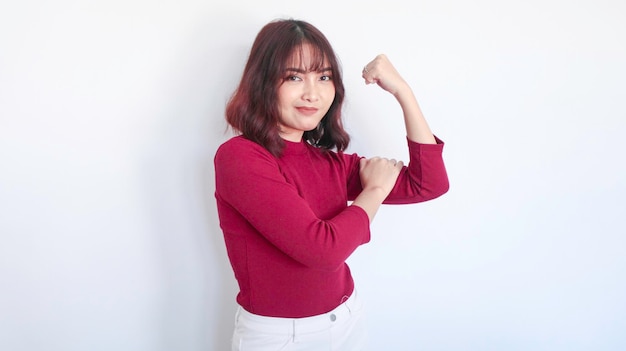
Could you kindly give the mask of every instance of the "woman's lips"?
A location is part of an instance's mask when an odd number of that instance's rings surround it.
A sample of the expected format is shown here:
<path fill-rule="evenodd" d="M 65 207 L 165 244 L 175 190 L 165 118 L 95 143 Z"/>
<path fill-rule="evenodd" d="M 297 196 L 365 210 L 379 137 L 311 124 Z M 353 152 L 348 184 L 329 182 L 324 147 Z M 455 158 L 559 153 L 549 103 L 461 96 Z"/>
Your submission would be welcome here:
<path fill-rule="evenodd" d="M 297 107 L 296 109 L 302 114 L 307 115 L 311 115 L 315 114 L 318 110 L 317 108 L 311 107 Z"/>

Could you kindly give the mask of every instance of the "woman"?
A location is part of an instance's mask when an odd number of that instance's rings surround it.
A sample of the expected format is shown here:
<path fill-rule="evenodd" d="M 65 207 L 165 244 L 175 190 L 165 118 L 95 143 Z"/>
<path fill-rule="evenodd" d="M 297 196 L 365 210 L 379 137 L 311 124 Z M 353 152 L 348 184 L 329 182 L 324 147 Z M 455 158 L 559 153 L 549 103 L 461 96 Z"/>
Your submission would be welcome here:
<path fill-rule="evenodd" d="M 448 189 L 448 181 L 442 157 L 443 143 L 432 134 L 411 89 L 384 55 L 379 55 L 365 66 L 361 74 L 367 84 L 376 84 L 396 98 L 404 113 L 410 158 L 408 167 L 400 161 L 377 157 L 368 159 L 344 153 L 350 138 L 342 126 L 341 113 L 344 91 L 339 63 L 329 42 L 319 30 L 307 22 L 295 20 L 278 20 L 264 26 L 255 39 L 240 83 L 226 107 L 226 118 L 231 127 L 240 133 L 220 146 L 215 157 L 217 207 L 229 258 L 240 289 L 237 297 L 238 307 L 232 350 L 358 350 L 366 348 L 362 310 L 346 260 L 356 248 L 370 241 L 370 224 L 381 204 L 405 204 L 426 201 L 444 194 Z"/>

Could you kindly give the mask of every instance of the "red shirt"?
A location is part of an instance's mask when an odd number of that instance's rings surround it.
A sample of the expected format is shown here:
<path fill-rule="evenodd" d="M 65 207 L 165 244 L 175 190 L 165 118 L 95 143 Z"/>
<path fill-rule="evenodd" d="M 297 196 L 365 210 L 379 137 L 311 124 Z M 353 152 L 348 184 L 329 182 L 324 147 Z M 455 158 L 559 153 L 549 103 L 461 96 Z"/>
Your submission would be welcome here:
<path fill-rule="evenodd" d="M 369 218 L 362 208 L 348 205 L 362 190 L 359 173 L 359 156 L 322 150 L 304 142 L 297 143 L 286 141 L 282 157 L 276 158 L 260 145 L 239 136 L 227 141 L 219 147 L 215 156 L 216 196 L 218 213 L 229 258 L 240 289 L 236 302 L 253 314 L 276 317 L 297 318 L 321 314 L 335 308 L 353 292 L 354 284 L 349 268 L 345 261 L 358 246 L 370 241 Z M 430 145 L 409 141 L 410 164 L 402 170 L 394 188 L 386 200 L 386 204 L 405 204 L 426 201 L 444 194 L 448 189 L 448 180 L 442 157 L 443 142 L 437 139 L 438 144 Z"/>

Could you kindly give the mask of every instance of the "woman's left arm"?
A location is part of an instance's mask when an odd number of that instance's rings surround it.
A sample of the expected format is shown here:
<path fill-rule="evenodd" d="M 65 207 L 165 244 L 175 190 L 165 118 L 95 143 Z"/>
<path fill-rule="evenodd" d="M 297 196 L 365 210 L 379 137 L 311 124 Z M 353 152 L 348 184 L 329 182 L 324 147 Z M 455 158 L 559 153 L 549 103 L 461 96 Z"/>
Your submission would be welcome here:
<path fill-rule="evenodd" d="M 386 55 L 381 54 L 365 66 L 362 73 L 362 76 L 367 84 L 377 84 L 383 89 L 393 95 L 399 103 L 403 111 L 407 135 L 409 140 L 422 144 L 436 144 L 436 140 L 432 133 L 428 124 L 422 113 L 417 100 L 411 88 L 408 84 L 401 76 L 389 60 Z"/>
<path fill-rule="evenodd" d="M 449 188 L 447 173 L 442 157 L 443 142 L 434 136 L 422 112 L 410 86 L 401 76 L 386 56 L 381 54 L 367 64 L 363 70 L 362 75 L 367 84 L 376 84 L 394 96 L 399 103 L 403 111 L 408 143 L 410 160 L 407 166 L 403 166 L 393 189 L 383 203 L 389 204 L 402 204 L 426 201 L 437 197 L 447 192 Z"/>

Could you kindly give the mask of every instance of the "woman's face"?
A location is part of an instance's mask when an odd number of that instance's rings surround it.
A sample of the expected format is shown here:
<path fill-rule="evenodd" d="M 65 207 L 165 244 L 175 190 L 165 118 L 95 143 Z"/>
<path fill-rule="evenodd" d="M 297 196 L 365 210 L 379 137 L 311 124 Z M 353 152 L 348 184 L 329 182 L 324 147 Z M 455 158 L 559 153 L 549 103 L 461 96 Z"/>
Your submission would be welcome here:
<path fill-rule="evenodd" d="M 304 132 L 315 129 L 330 108 L 335 96 L 335 88 L 332 78 L 332 71 L 326 60 L 319 71 L 310 71 L 309 69 L 313 64 L 312 50 L 309 44 L 303 44 L 301 57 L 296 54 L 292 64 L 288 65 L 282 81 L 278 89 L 278 102 L 280 114 L 279 132 L 281 137 L 286 140 L 296 142 L 300 141 Z"/>

